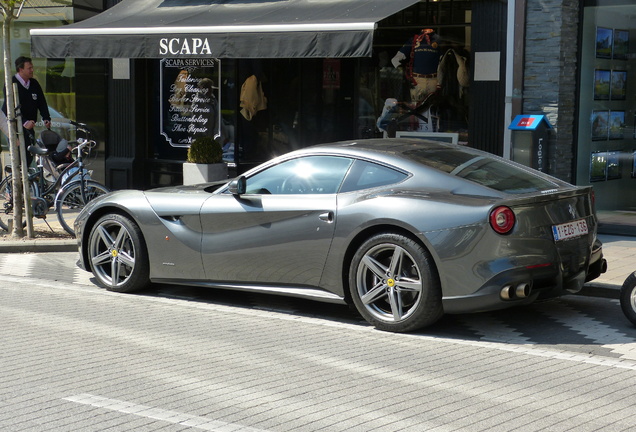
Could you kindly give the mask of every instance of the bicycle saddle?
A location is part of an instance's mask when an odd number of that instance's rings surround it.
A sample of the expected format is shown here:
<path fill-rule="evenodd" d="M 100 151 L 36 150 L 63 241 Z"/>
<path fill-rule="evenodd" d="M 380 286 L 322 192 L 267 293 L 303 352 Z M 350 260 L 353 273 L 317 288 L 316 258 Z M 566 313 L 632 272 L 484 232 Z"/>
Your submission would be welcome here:
<path fill-rule="evenodd" d="M 45 149 L 38 146 L 31 145 L 27 147 L 27 149 L 30 153 L 44 156 L 49 154 L 49 151 Z"/>

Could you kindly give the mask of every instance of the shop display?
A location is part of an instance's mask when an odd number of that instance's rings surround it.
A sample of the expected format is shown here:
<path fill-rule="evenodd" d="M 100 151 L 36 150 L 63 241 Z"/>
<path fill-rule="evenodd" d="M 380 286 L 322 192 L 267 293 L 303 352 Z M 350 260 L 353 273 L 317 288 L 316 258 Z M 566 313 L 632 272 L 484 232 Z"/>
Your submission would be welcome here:
<path fill-rule="evenodd" d="M 627 75 L 627 71 L 621 70 L 613 70 L 611 73 L 611 77 L 610 100 L 625 100 L 626 98 Z"/>
<path fill-rule="evenodd" d="M 621 152 L 614 151 L 607 153 L 607 180 L 617 179 L 621 179 L 620 159 Z"/>
<path fill-rule="evenodd" d="M 594 182 L 618 179 L 622 178 L 621 155 L 626 158 L 630 151 L 620 147 L 627 144 L 625 140 L 636 140 L 636 115 L 626 118 L 626 113 L 633 112 L 636 101 L 633 86 L 633 78 L 630 72 L 629 31 L 620 29 L 596 26 L 595 55 L 594 61 L 589 65 L 594 67 L 594 77 L 592 86 L 592 95 L 593 103 L 590 117 L 591 129 L 590 138 L 592 142 L 590 146 L 590 171 L 589 178 L 590 182 Z M 632 162 L 631 178 L 636 178 L 636 162 Z M 606 149 L 610 142 L 614 150 Z M 632 134 L 626 133 L 628 127 L 632 130 Z M 636 158 L 634 150 L 632 158 Z M 633 123 L 629 124 L 630 119 Z"/>
<path fill-rule="evenodd" d="M 393 55 L 390 61 L 393 67 L 401 72 L 397 75 L 388 73 L 386 65 L 380 71 L 382 81 L 381 88 L 386 89 L 382 112 L 376 121 L 377 128 L 387 136 L 395 137 L 397 132 L 405 132 L 417 134 L 425 133 L 428 138 L 438 133 L 446 133 L 456 137 L 467 132 L 468 103 L 470 79 L 468 61 L 468 53 L 462 47 L 441 38 L 434 29 L 425 28 L 415 34 L 406 36 L 405 44 Z M 389 77 L 398 80 L 400 85 L 389 85 Z"/>
<path fill-rule="evenodd" d="M 596 58 L 605 58 L 610 59 L 612 55 L 613 32 L 611 28 L 597 27 L 596 36 Z"/>
<path fill-rule="evenodd" d="M 611 70 L 595 70 L 594 79 L 594 100 L 610 100 L 611 76 Z"/>
<path fill-rule="evenodd" d="M 623 131 L 625 126 L 625 111 L 611 111 L 609 119 L 609 139 L 612 140 L 623 139 L 624 137 Z"/>
<path fill-rule="evenodd" d="M 628 30 L 623 30 L 615 29 L 614 32 L 612 57 L 615 59 L 619 59 L 623 60 L 627 59 L 628 50 L 629 32 Z"/>
<path fill-rule="evenodd" d="M 601 111 L 594 111 L 592 115 L 592 130 L 591 134 L 592 140 L 607 140 L 608 136 L 609 120 L 609 110 L 603 110 Z"/>
<path fill-rule="evenodd" d="M 591 154 L 590 169 L 590 181 L 593 182 L 598 181 L 602 181 L 606 180 L 607 176 L 607 161 L 606 152 L 595 152 Z"/>

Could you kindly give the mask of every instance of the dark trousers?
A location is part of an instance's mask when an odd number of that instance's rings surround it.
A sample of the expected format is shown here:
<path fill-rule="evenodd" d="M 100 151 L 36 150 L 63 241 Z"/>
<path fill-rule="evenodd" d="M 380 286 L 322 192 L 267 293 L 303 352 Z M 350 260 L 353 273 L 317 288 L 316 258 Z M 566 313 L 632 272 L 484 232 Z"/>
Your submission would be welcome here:
<path fill-rule="evenodd" d="M 32 129 L 27 129 L 23 128 L 23 132 L 26 155 L 27 167 L 29 167 L 33 161 L 33 155 L 26 149 L 31 145 L 35 145 L 36 141 L 35 135 L 35 131 Z"/>

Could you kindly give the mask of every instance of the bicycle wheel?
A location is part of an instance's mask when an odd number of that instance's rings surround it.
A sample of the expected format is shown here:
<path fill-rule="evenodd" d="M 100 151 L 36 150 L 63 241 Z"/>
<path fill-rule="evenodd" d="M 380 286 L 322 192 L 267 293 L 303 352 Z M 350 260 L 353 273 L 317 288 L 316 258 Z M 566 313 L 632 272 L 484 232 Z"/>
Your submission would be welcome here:
<path fill-rule="evenodd" d="M 9 175 L 3 179 L 0 183 L 0 226 L 3 230 L 8 231 L 8 219 L 12 217 L 13 210 L 12 179 Z"/>
<path fill-rule="evenodd" d="M 4 178 L 0 183 L 0 226 L 3 230 L 8 231 L 8 220 L 13 218 L 13 187 L 12 176 L 10 175 Z M 31 197 L 35 197 L 39 196 L 37 184 L 30 182 L 30 189 Z M 23 212 L 24 221 L 23 219 L 23 227 L 26 226 L 26 216 Z"/>
<path fill-rule="evenodd" d="M 87 203 L 93 199 L 110 192 L 105 186 L 93 181 L 87 181 L 84 185 L 84 194 L 85 200 L 83 199 L 81 190 L 82 184 L 80 181 L 70 183 L 63 187 L 56 202 L 56 209 L 59 222 L 66 232 L 75 236 L 73 225 L 77 216 Z"/>

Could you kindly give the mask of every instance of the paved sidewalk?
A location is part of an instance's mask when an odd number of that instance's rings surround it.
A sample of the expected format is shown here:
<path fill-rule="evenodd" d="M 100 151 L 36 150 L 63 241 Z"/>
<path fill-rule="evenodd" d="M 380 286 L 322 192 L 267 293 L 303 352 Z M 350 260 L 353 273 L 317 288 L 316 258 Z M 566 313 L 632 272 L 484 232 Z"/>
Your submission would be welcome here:
<path fill-rule="evenodd" d="M 13 240 L 8 232 L 0 229 L 0 253 L 50 252 L 72 252 L 77 250 L 77 241 L 64 231 L 62 227 L 55 217 L 49 217 L 46 221 L 42 219 L 33 219 L 33 226 L 36 235 L 36 239 L 25 239 Z"/>
<path fill-rule="evenodd" d="M 599 278 L 587 283 L 585 288 L 586 294 L 599 295 L 606 297 L 617 297 L 618 293 L 624 281 L 632 272 L 636 271 L 636 237 L 626 236 L 600 235 L 598 236 L 603 245 L 603 250 L 604 256 L 608 263 L 608 268 L 606 273 L 602 274 Z"/>

